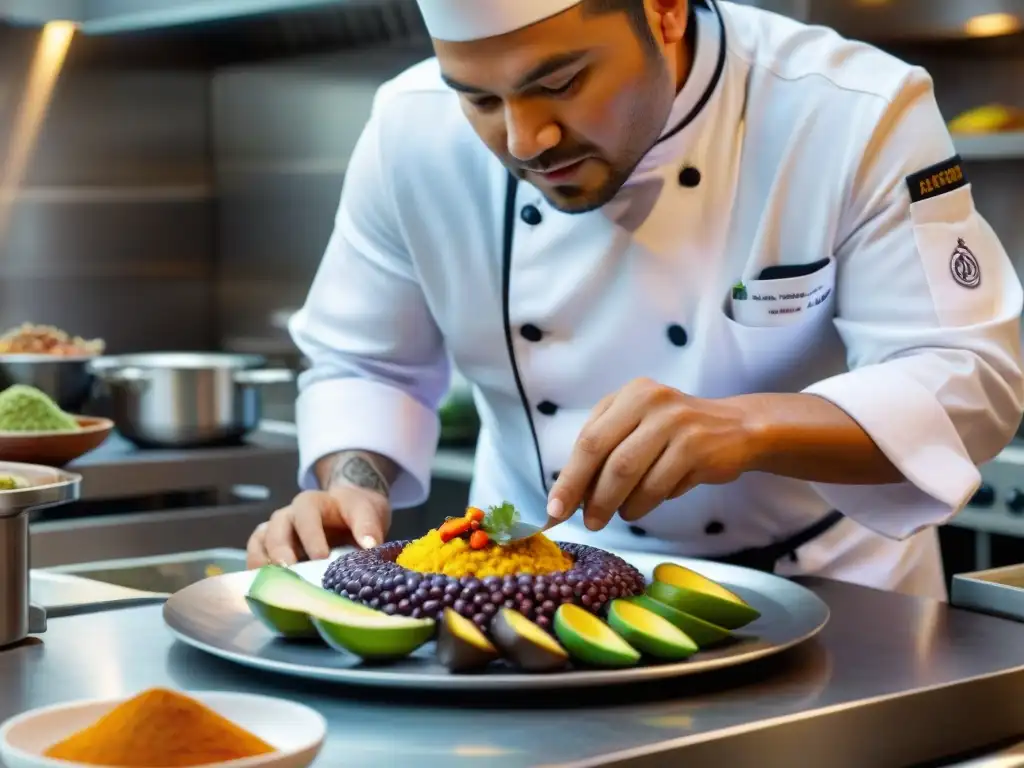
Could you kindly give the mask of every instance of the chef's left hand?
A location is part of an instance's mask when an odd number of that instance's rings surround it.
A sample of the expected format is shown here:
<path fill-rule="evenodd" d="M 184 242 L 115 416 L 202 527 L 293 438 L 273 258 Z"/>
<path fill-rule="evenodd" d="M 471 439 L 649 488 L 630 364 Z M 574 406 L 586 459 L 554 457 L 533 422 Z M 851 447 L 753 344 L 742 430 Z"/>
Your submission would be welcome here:
<path fill-rule="evenodd" d="M 696 398 L 648 379 L 637 379 L 598 403 L 580 433 L 570 457 L 549 494 L 548 514 L 552 523 L 566 519 L 582 505 L 585 525 L 591 530 L 601 530 L 616 512 L 627 522 L 641 518 L 667 499 L 676 498 L 699 484 L 719 484 L 734 481 L 748 466 L 751 450 L 746 415 L 735 401 Z"/>

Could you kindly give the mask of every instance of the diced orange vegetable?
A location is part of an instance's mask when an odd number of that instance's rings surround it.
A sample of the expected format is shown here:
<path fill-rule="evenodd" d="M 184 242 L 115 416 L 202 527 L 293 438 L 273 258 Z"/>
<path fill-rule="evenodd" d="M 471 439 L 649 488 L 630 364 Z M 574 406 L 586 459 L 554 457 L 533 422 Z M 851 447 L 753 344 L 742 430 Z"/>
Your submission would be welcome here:
<path fill-rule="evenodd" d="M 443 543 L 447 543 L 453 539 L 463 535 L 471 530 L 472 521 L 466 518 L 458 518 L 447 521 L 438 528 L 440 537 Z"/>
<path fill-rule="evenodd" d="M 476 530 L 471 534 L 469 542 L 471 549 L 477 550 L 485 548 L 489 543 L 489 538 L 486 532 L 482 530 Z"/>
<path fill-rule="evenodd" d="M 482 522 L 485 517 L 485 513 L 478 508 L 473 507 L 469 507 L 466 513 L 465 517 L 478 522 Z"/>

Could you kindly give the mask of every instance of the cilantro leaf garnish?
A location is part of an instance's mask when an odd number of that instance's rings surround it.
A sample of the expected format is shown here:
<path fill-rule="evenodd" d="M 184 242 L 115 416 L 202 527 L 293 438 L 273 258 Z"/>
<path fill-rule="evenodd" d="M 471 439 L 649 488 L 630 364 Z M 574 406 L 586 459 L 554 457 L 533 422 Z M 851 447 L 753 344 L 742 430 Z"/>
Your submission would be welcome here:
<path fill-rule="evenodd" d="M 489 538 L 499 545 L 506 544 L 511 538 L 513 528 L 519 520 L 519 514 L 513 504 L 506 501 L 501 504 L 489 507 L 480 528 L 487 532 Z"/>

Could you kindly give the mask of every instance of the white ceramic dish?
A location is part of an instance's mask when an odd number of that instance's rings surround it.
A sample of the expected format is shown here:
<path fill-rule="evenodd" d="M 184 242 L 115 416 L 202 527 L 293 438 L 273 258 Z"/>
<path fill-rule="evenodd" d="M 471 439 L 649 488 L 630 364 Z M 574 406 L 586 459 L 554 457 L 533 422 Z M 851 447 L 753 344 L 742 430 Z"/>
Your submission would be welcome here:
<path fill-rule="evenodd" d="M 326 722 L 320 714 L 308 707 L 287 700 L 250 694 L 222 692 L 184 692 L 275 747 L 278 751 L 268 755 L 212 764 L 220 768 L 308 768 L 319 754 L 326 736 Z M 84 764 L 46 758 L 41 755 L 50 745 L 91 724 L 108 711 L 129 697 L 115 699 L 79 701 L 40 708 L 23 713 L 8 720 L 0 727 L 0 758 L 6 768 L 85 768 Z"/>

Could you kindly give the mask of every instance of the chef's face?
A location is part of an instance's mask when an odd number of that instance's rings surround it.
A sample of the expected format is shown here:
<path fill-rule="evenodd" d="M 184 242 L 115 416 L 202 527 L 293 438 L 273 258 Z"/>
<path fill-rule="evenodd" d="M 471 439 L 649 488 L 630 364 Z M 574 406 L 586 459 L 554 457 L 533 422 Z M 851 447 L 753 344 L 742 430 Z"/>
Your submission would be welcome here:
<path fill-rule="evenodd" d="M 679 51 L 687 17 L 687 0 L 635 0 L 638 12 L 631 20 L 628 9 L 598 13 L 598 6 L 616 6 L 608 0 L 587 0 L 569 10 L 521 30 L 486 40 L 456 43 L 433 41 L 444 79 L 459 93 L 463 109 L 476 132 L 512 173 L 536 186 L 554 207 L 574 214 L 598 208 L 612 199 L 659 136 L 671 110 L 683 59 Z"/>

